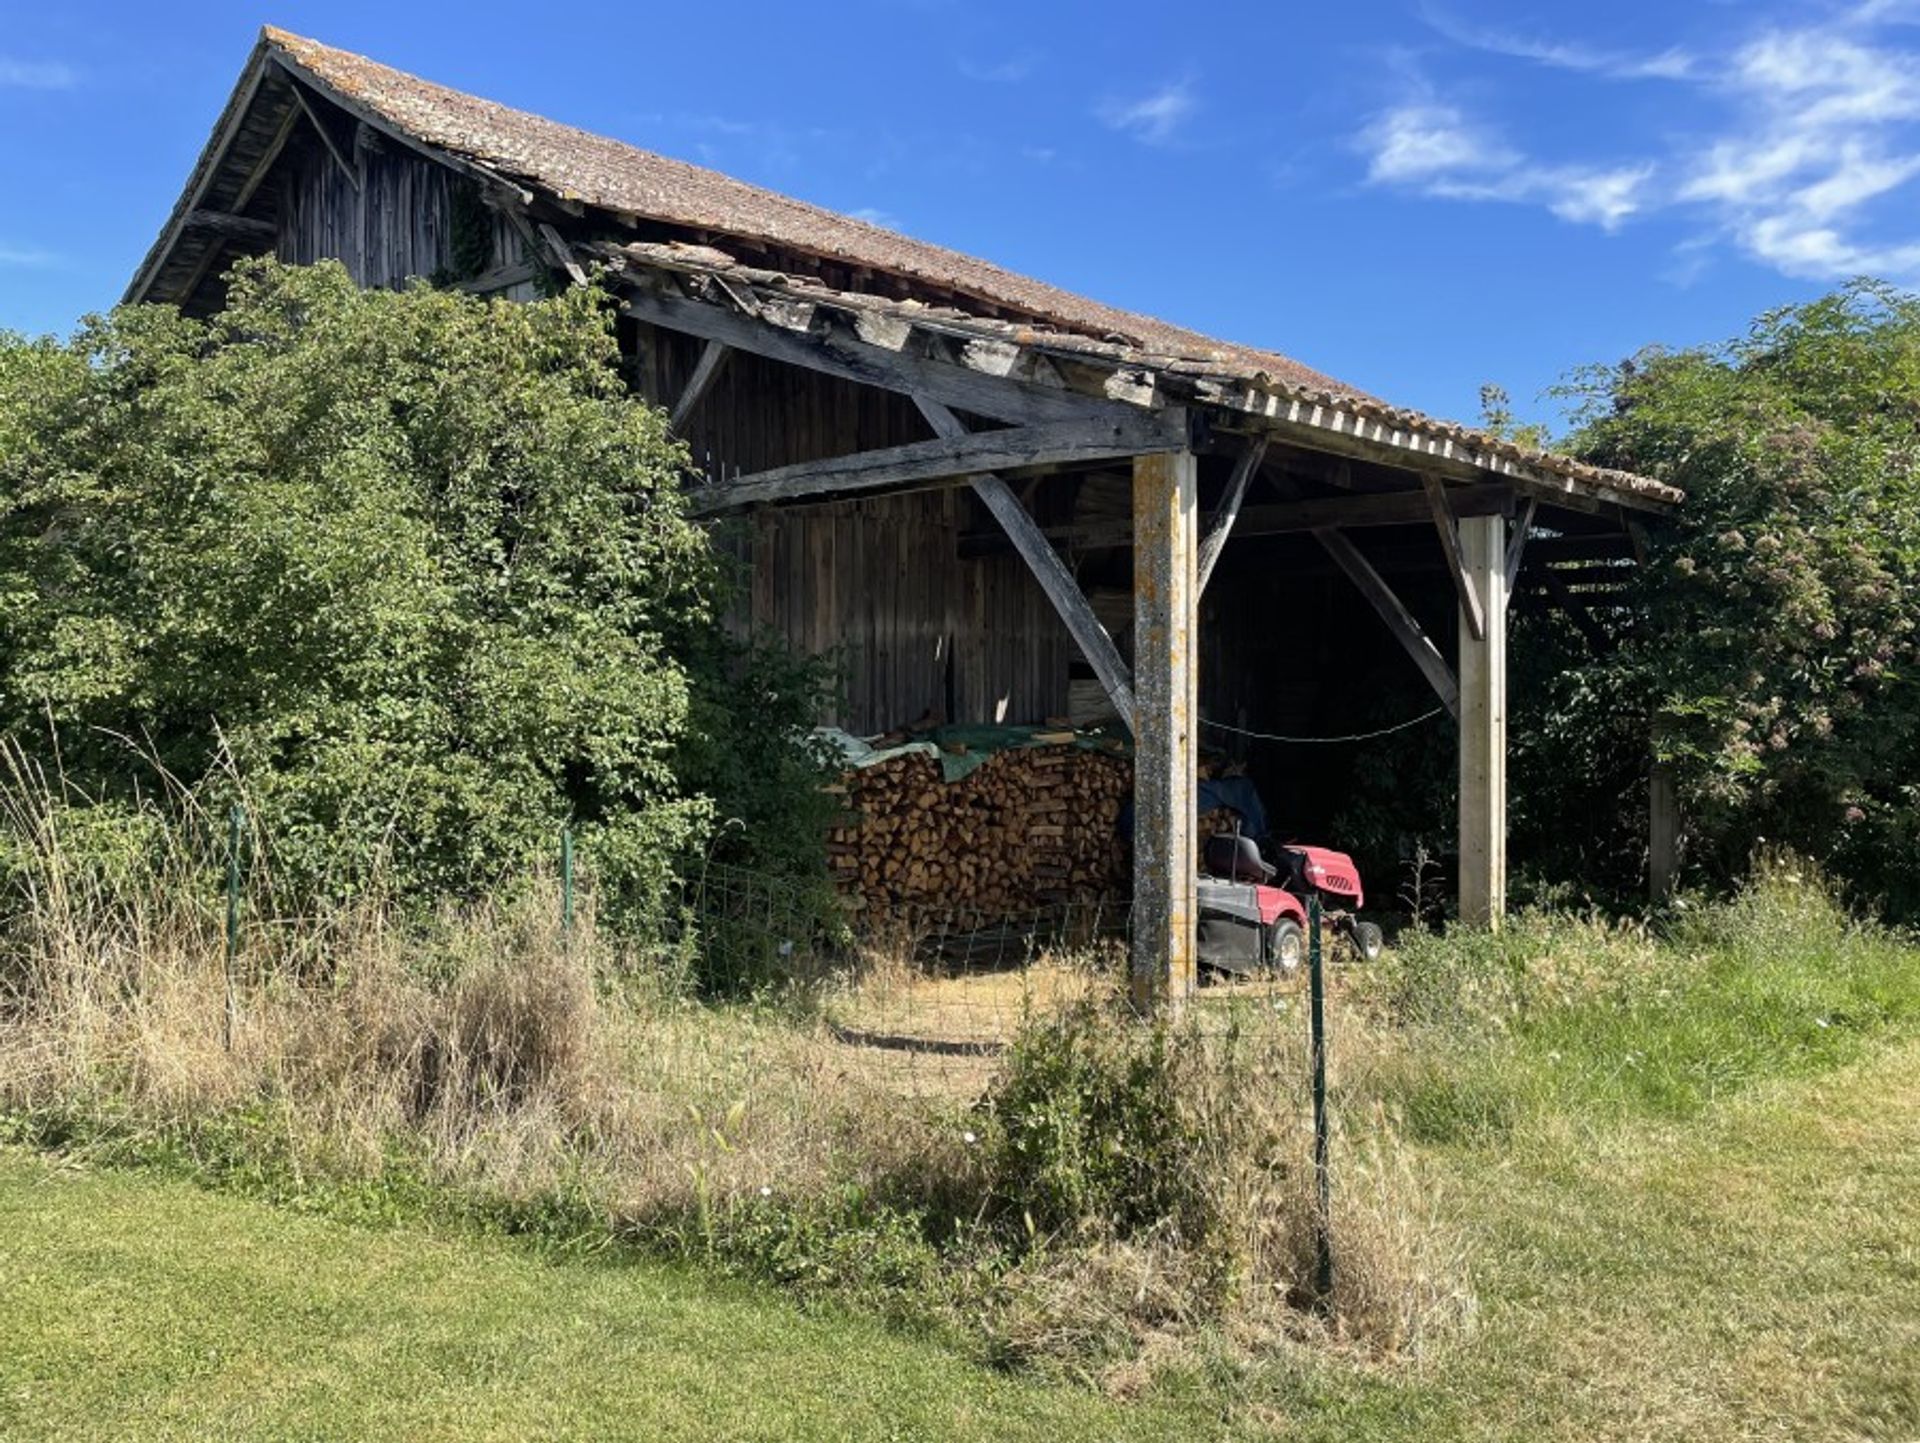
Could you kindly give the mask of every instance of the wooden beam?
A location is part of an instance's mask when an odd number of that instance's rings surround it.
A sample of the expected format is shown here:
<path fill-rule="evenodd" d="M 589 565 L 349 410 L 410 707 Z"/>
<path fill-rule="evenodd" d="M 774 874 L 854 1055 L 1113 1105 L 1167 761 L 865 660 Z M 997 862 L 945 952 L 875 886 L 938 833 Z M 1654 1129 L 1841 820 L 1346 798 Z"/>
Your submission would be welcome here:
<path fill-rule="evenodd" d="M 1507 548 L 1504 568 L 1507 598 L 1510 606 L 1528 542 L 1530 531 L 1539 502 L 1536 498 L 1529 498 L 1517 522 Z"/>
<path fill-rule="evenodd" d="M 261 49 L 269 61 L 305 85 L 316 95 L 331 102 L 344 112 L 398 145 L 478 182 L 486 189 L 511 194 L 523 205 L 532 203 L 534 194 L 497 171 L 448 148 L 438 146 L 410 135 L 371 106 L 350 93 L 338 88 L 283 50 L 263 42 Z"/>
<path fill-rule="evenodd" d="M 1095 613 L 1071 571 L 1003 480 L 990 473 L 969 476 L 969 484 L 1010 538 L 1095 673 L 1116 712 L 1128 729 L 1137 733 L 1138 719 L 1132 678 L 1113 641 Z M 915 397 L 916 404 L 942 443 L 957 444 L 973 435 L 948 407 L 926 397 Z"/>
<path fill-rule="evenodd" d="M 331 123 L 313 103 L 304 84 L 299 79 L 290 79 L 290 86 L 300 110 L 305 114 L 335 164 L 357 192 L 361 189 L 361 178 L 358 166 L 347 156 L 346 148 L 333 132 Z"/>
<path fill-rule="evenodd" d="M 1450 504 L 1442 480 L 1431 472 L 1421 472 L 1421 482 L 1459 598 L 1463 618 L 1473 638 L 1478 642 L 1486 635 L 1486 620 L 1478 597 L 1466 574 L 1462 552 L 1460 525 Z"/>
<path fill-rule="evenodd" d="M 1664 903 L 1671 900 L 1678 887 L 1681 853 L 1682 821 L 1674 775 L 1669 765 L 1656 759 L 1652 766 L 1649 781 L 1649 885 L 1651 899 L 1656 903 Z"/>
<path fill-rule="evenodd" d="M 301 113 L 297 105 L 290 104 L 273 138 L 255 162 L 246 179 L 227 208 L 236 213 L 244 211 L 254 195 L 265 180 L 283 150 L 299 120 Z"/>
<path fill-rule="evenodd" d="M 185 232 L 184 218 L 208 194 L 221 169 L 220 164 L 244 127 L 267 74 L 268 64 L 265 40 L 257 43 L 235 91 L 234 99 L 223 113 L 206 148 L 183 206 L 177 206 L 161 235 L 148 252 L 123 295 L 124 303 L 145 301 L 152 286 Z M 219 247 L 208 246 L 192 276 L 190 287 L 176 298 L 183 305 L 191 296 Z"/>
<path fill-rule="evenodd" d="M 1250 440 L 1238 459 L 1220 510 L 1216 512 L 1205 540 L 1200 545 L 1195 595 L 1203 594 L 1238 516 L 1251 478 L 1259 469 L 1268 445 L 1266 437 L 1257 437 Z"/>
<path fill-rule="evenodd" d="M 1458 524 L 1463 579 L 1477 602 L 1484 626 L 1476 632 L 1463 606 L 1459 624 L 1459 917 L 1468 926 L 1499 928 L 1504 914 L 1506 877 L 1507 745 L 1505 555 L 1505 522 L 1497 517 L 1477 517 Z"/>
<path fill-rule="evenodd" d="M 253 241 L 275 241 L 278 236 L 278 229 L 272 222 L 210 209 L 195 209 L 187 214 L 186 229 L 206 231 L 230 240 Z"/>
<path fill-rule="evenodd" d="M 544 269 L 529 261 L 521 260 L 493 268 L 475 277 L 457 284 L 454 289 L 471 294 L 485 296 L 530 280 L 543 273 Z"/>
<path fill-rule="evenodd" d="M 677 433 L 682 431 L 687 421 L 709 391 L 731 351 L 730 347 L 720 341 L 707 341 L 687 383 L 674 405 L 670 417 L 670 427 Z"/>
<path fill-rule="evenodd" d="M 546 222 L 539 222 L 537 229 L 555 266 L 565 272 L 576 286 L 585 286 L 588 281 L 587 273 L 574 257 L 570 248 L 554 226 Z"/>
<path fill-rule="evenodd" d="M 1458 719 L 1460 711 L 1460 691 L 1457 679 L 1436 645 L 1367 559 L 1339 530 L 1321 529 L 1312 534 L 1368 600 L 1399 643 L 1422 672 L 1451 716 Z"/>
<path fill-rule="evenodd" d="M 809 309 L 764 316 L 686 296 L 643 290 L 628 290 L 622 303 L 626 313 L 660 327 L 707 340 L 719 340 L 741 351 L 862 384 L 929 399 L 982 416 L 1018 424 L 1118 416 L 1142 409 L 1020 379 L 986 374 L 959 362 L 916 355 L 904 326 L 890 344 L 877 343 L 883 333 L 870 330 L 871 340 L 817 318 Z"/>
<path fill-rule="evenodd" d="M 1243 507 L 1233 533 L 1243 538 L 1300 533 L 1328 528 L 1347 529 L 1428 523 L 1431 515 L 1429 503 L 1420 491 L 1345 496 Z M 1131 546 L 1132 532 L 1127 523 L 1101 522 L 1049 528 L 1046 533 L 1051 540 L 1084 551 Z M 1503 483 L 1455 489 L 1449 496 L 1457 515 L 1505 514 L 1511 503 L 1511 491 Z M 963 556 L 979 543 L 976 536 L 962 536 L 961 549 Z"/>
<path fill-rule="evenodd" d="M 1195 634 L 1197 563 L 1197 466 L 1191 451 L 1139 457 L 1134 464 L 1134 599 L 1138 710 L 1135 737 L 1131 982 L 1136 1007 L 1180 1006 L 1193 989 L 1195 978 L 1195 880 L 1197 868 L 1197 638 Z"/>
<path fill-rule="evenodd" d="M 1519 491 L 1557 506 L 1596 513 L 1612 505 L 1661 515 L 1673 509 L 1673 500 L 1602 486 L 1484 448 L 1469 437 L 1440 429 L 1416 429 L 1408 424 L 1314 396 L 1277 394 L 1238 381 L 1199 381 L 1194 388 L 1198 399 L 1259 420 L 1278 436 L 1313 450 L 1348 456 L 1409 471 L 1432 471 L 1453 480 L 1472 482 L 1499 479 Z"/>
<path fill-rule="evenodd" d="M 1651 543 L 1646 525 L 1637 519 L 1627 518 L 1626 527 L 1637 563 L 1644 568 L 1649 564 Z"/>
<path fill-rule="evenodd" d="M 1613 649 L 1613 639 L 1594 617 L 1585 602 L 1573 594 L 1555 571 L 1548 569 L 1538 572 L 1543 589 L 1559 609 L 1564 612 L 1598 654 L 1604 655 Z"/>
<path fill-rule="evenodd" d="M 692 515 L 705 516 L 757 505 L 940 482 L 958 483 L 976 474 L 1090 462 L 1182 449 L 1188 441 L 1184 413 L 1131 411 L 1116 420 L 1054 422 L 990 431 L 957 433 L 922 442 L 776 468 L 697 490 L 691 497 Z"/>

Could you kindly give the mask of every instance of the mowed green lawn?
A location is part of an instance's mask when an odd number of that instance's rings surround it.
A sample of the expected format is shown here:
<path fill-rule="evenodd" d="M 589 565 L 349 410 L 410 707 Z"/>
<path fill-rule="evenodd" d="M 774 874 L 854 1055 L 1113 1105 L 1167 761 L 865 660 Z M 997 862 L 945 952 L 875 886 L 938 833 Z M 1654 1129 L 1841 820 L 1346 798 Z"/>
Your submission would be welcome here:
<path fill-rule="evenodd" d="M 509 1242 L 357 1228 L 134 1173 L 63 1170 L 20 1150 L 0 1149 L 0 1437 L 15 1443 L 41 1439 L 828 1440 L 1152 1438 L 1166 1418 L 1104 1400 L 1089 1391 L 1045 1388 L 961 1363 L 950 1353 L 859 1319 L 805 1316 L 771 1292 L 726 1285 L 665 1265 L 550 1262 Z"/>
<path fill-rule="evenodd" d="M 0 1149 L 0 1438 L 774 1439 L 1103 1439 L 1277 1435 L 1302 1439 L 1812 1439 L 1920 1439 L 1920 1046 L 1908 1044 L 1820 1077 L 1756 1088 L 1689 1122 L 1529 1137 L 1504 1150 L 1463 1149 L 1446 1156 L 1475 1249 L 1481 1320 L 1474 1336 L 1419 1364 L 1385 1367 L 1302 1349 L 1256 1367 L 1199 1365 L 1158 1385 L 1153 1405 L 1113 1403 L 1090 1390 L 1015 1380 L 854 1317 L 802 1314 L 774 1295 L 651 1264 L 552 1262 L 509 1242 L 349 1227 L 139 1174 L 89 1172 Z"/>

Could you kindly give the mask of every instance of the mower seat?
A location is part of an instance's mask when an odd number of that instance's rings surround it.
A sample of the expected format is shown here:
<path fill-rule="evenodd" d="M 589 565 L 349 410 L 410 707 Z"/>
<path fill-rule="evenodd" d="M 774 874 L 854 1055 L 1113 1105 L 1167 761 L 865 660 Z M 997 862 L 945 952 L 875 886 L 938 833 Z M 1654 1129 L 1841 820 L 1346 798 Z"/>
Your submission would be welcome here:
<path fill-rule="evenodd" d="M 1236 882 L 1264 885 L 1272 880 L 1277 868 L 1265 862 L 1252 838 L 1235 833 L 1214 835 L 1207 840 L 1203 855 L 1205 868 L 1209 875 L 1230 879 Z"/>

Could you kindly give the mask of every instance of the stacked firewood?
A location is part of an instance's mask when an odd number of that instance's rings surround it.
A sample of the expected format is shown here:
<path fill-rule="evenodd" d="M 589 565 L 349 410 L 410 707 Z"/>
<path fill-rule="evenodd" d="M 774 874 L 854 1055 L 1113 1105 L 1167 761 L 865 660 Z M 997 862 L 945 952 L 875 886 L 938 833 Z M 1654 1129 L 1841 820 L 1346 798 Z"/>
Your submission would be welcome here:
<path fill-rule="evenodd" d="M 897 757 L 850 773 L 843 782 L 846 810 L 828 837 L 829 856 L 839 888 L 851 906 L 870 914 L 911 912 L 986 919 L 1010 917 L 1066 903 L 1091 903 L 1125 894 L 1126 850 L 1117 825 L 1132 784 L 1131 762 L 1123 753 L 1080 748 L 1063 742 L 999 750 L 958 781 L 946 782 L 937 761 L 923 754 Z"/>

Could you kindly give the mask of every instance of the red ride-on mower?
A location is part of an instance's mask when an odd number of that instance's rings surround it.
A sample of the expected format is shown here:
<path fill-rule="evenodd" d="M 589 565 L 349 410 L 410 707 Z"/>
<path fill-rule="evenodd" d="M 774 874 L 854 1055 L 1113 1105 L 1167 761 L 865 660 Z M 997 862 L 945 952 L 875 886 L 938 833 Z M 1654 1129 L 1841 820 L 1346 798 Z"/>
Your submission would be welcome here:
<path fill-rule="evenodd" d="M 1364 900 L 1360 877 L 1349 855 L 1318 847 L 1289 845 L 1277 849 L 1286 873 L 1266 861 L 1254 839 L 1235 833 L 1211 836 L 1204 848 L 1204 872 L 1197 885 L 1198 921 L 1198 962 L 1204 968 L 1234 976 L 1270 971 L 1284 975 L 1296 972 L 1305 961 L 1308 918 L 1304 898 L 1319 893 L 1324 924 L 1335 933 L 1347 937 L 1360 957 L 1371 962 L 1381 954 L 1384 936 L 1376 924 L 1356 918 Z"/>

